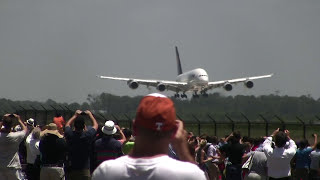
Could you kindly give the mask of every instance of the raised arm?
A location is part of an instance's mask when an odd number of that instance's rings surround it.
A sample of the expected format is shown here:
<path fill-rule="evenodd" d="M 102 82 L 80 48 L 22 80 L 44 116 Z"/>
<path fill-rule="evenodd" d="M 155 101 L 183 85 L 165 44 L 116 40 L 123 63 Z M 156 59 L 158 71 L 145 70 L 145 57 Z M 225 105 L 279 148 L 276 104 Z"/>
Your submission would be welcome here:
<path fill-rule="evenodd" d="M 28 130 L 27 127 L 21 119 L 19 115 L 15 114 L 13 114 L 18 120 L 19 123 L 22 128 L 22 130 L 26 132 L 26 134 Z"/>
<path fill-rule="evenodd" d="M 175 134 L 171 144 L 172 144 L 173 148 L 181 161 L 185 161 L 190 162 L 196 164 L 195 159 L 191 154 L 188 147 L 187 136 L 187 134 L 183 126 L 183 122 L 180 120 L 176 120 L 177 124 L 177 130 Z"/>
<path fill-rule="evenodd" d="M 80 115 L 81 111 L 80 110 L 76 110 L 75 114 L 69 119 L 65 126 L 67 127 L 71 127 L 71 124 L 74 122 L 78 115 Z"/>
<path fill-rule="evenodd" d="M 96 131 L 98 128 L 98 124 L 96 120 L 91 112 L 92 111 L 86 110 L 85 112 L 89 117 L 91 119 L 93 126 L 92 124 L 92 129 L 93 127 Z"/>

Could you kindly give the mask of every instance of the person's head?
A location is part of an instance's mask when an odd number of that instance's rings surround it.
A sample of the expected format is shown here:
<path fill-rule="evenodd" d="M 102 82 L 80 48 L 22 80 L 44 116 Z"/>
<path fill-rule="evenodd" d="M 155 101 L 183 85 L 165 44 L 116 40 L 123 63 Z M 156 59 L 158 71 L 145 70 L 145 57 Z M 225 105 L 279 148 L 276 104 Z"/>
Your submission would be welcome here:
<path fill-rule="evenodd" d="M 74 122 L 74 126 L 76 131 L 80 131 L 84 129 L 85 127 L 85 120 L 83 116 L 77 116 Z"/>
<path fill-rule="evenodd" d="M 11 131 L 11 130 L 13 126 L 13 118 L 9 116 L 4 116 L 2 120 L 2 126 L 3 126 L 5 130 L 10 131 Z"/>
<path fill-rule="evenodd" d="M 171 138 L 177 129 L 176 118 L 176 113 L 175 109 L 174 104 L 172 100 L 163 95 L 157 93 L 153 93 L 143 97 L 139 104 L 136 115 L 136 117 L 133 123 L 133 128 L 134 132 L 133 132 L 136 137 L 140 136 L 159 139 L 164 138 Z"/>
<path fill-rule="evenodd" d="M 235 141 L 238 141 L 239 142 L 241 138 L 241 136 L 240 131 L 234 131 L 233 134 L 234 139 L 235 137 Z"/>
<path fill-rule="evenodd" d="M 203 139 L 202 138 L 199 144 L 199 148 L 201 149 L 205 148 L 207 144 L 207 140 Z"/>
<path fill-rule="evenodd" d="M 32 129 L 35 125 L 35 120 L 33 118 L 29 118 L 26 122 L 26 123 L 28 127 L 32 127 Z"/>
<path fill-rule="evenodd" d="M 104 125 L 101 129 L 103 134 L 109 136 L 114 135 L 117 131 L 116 126 L 115 128 L 115 123 L 111 120 L 107 120 Z"/>
<path fill-rule="evenodd" d="M 122 130 L 122 131 L 127 140 L 129 140 L 132 136 L 132 131 L 130 129 L 126 128 L 125 128 L 123 129 Z"/>
<path fill-rule="evenodd" d="M 287 137 L 286 133 L 283 132 L 283 131 L 279 131 L 275 134 L 274 139 L 275 145 L 278 147 L 284 147 L 287 141 Z"/>
<path fill-rule="evenodd" d="M 215 145 L 218 144 L 218 138 L 215 136 L 208 136 L 207 138 L 207 142 Z"/>
<path fill-rule="evenodd" d="M 320 143 L 319 141 L 316 145 L 316 149 L 320 149 Z"/>
<path fill-rule="evenodd" d="M 307 139 L 304 139 L 300 141 L 299 145 L 299 149 L 303 149 L 307 147 L 309 144 Z"/>

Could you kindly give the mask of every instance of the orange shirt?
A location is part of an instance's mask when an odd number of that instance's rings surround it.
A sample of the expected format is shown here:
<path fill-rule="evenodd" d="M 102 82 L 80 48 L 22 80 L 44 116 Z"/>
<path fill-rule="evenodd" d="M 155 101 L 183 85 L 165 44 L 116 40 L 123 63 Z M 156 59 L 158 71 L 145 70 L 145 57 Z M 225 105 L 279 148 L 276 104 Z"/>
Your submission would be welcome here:
<path fill-rule="evenodd" d="M 58 129 L 63 129 L 64 125 L 65 125 L 65 121 L 63 117 L 61 116 L 59 117 L 55 117 L 53 118 L 53 122 L 56 124 Z"/>

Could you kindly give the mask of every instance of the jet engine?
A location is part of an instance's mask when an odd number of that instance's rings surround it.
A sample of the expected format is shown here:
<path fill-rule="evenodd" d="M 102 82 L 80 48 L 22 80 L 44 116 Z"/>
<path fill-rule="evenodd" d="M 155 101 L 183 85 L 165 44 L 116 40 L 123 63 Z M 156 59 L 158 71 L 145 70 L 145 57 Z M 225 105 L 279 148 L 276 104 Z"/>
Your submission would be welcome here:
<path fill-rule="evenodd" d="M 248 80 L 249 81 L 247 81 L 244 83 L 247 88 L 251 88 L 255 85 L 254 84 L 253 82 Z"/>
<path fill-rule="evenodd" d="M 134 81 L 128 81 L 127 83 L 130 88 L 133 89 L 137 89 L 139 85 L 138 82 Z"/>
<path fill-rule="evenodd" d="M 166 90 L 166 86 L 164 85 L 165 84 L 159 83 L 156 88 L 157 88 L 157 90 L 161 92 Z"/>
<path fill-rule="evenodd" d="M 230 83 L 225 83 L 223 87 L 226 91 L 231 91 L 233 87 L 232 86 Z"/>

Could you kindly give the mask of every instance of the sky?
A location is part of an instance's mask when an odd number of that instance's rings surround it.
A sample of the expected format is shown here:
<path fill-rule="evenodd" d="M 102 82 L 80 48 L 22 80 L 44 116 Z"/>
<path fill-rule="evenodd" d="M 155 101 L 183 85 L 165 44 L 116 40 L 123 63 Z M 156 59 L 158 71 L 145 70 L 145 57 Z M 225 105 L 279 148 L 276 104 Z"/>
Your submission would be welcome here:
<path fill-rule="evenodd" d="M 316 0 L 202 0 L 133 0 L 127 1 L 108 0 L 0 0 L 0 97 L 15 100 L 27 100 L 44 101 L 51 99 L 60 102 L 84 102 L 89 94 L 111 93 L 117 95 L 144 95 L 153 91 L 141 86 L 136 90 L 131 90 L 125 82 L 99 79 L 96 75 L 173 80 L 177 75 L 174 46 L 178 46 L 184 72 L 196 68 L 205 68 L 211 81 L 275 73 L 271 79 L 254 80 L 255 88 L 247 89 L 242 85 L 235 86 L 232 92 L 226 92 L 222 89 L 214 89 L 208 93 L 219 92 L 225 95 L 265 95 L 278 93 L 280 95 L 299 96 L 309 94 L 317 100 L 320 96 L 319 70 L 320 66 L 320 1 Z M 173 92 L 165 92 L 166 95 L 173 95 Z"/>

